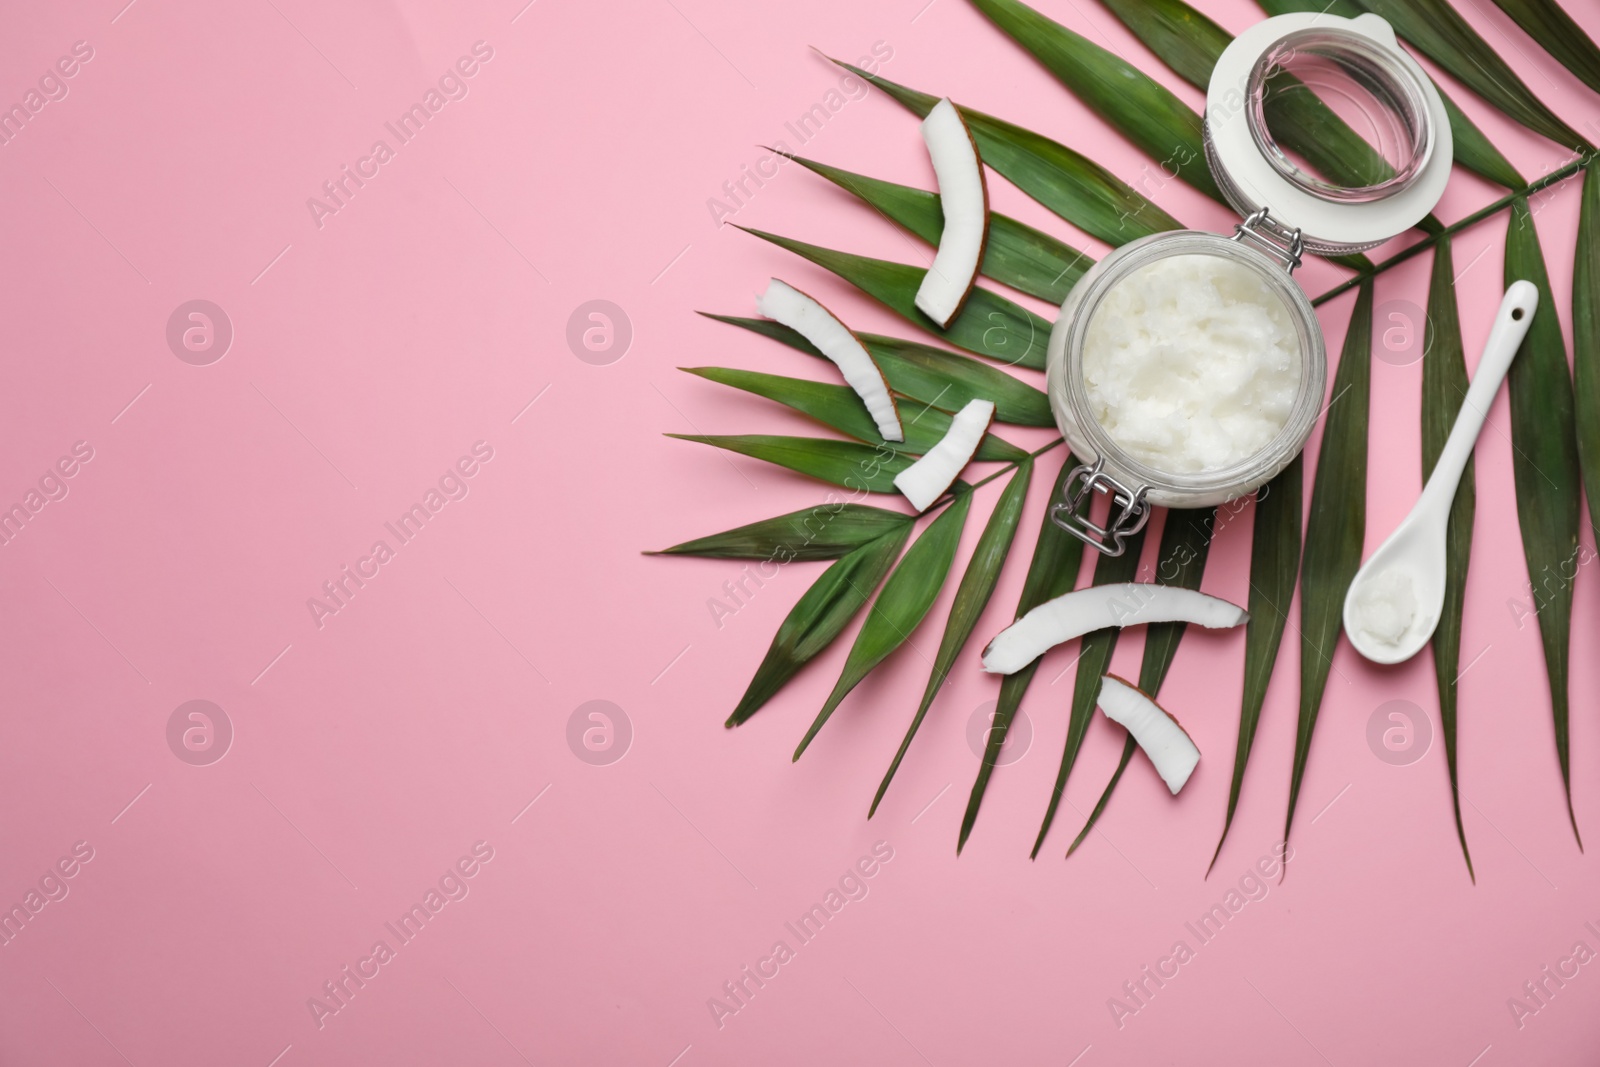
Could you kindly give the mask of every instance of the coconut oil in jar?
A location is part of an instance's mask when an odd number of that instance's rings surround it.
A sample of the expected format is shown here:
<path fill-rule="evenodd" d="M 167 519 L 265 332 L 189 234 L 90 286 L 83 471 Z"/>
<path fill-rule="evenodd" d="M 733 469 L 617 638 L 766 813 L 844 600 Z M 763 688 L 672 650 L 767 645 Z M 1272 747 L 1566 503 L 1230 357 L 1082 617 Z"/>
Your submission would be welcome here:
<path fill-rule="evenodd" d="M 1175 474 L 1194 474 L 1236 467 L 1267 448 L 1291 418 L 1301 376 L 1299 337 L 1287 306 L 1256 273 L 1235 261 L 1211 255 L 1187 254 L 1166 257 L 1139 268 L 1106 293 L 1088 325 L 1081 366 L 1088 405 L 1098 424 L 1131 456 L 1152 468 Z"/>

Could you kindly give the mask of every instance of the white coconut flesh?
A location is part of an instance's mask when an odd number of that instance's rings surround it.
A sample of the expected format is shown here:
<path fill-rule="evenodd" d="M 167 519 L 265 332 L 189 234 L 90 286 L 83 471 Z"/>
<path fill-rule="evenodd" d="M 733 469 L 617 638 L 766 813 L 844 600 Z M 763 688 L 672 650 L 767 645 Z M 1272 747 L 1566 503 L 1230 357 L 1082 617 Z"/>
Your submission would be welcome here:
<path fill-rule="evenodd" d="M 974 398 L 952 418 L 951 425 L 939 442 L 919 459 L 895 476 L 894 484 L 919 513 L 926 510 L 947 491 L 971 460 L 992 423 L 996 408 L 994 402 Z"/>
<path fill-rule="evenodd" d="M 834 315 L 810 296 L 777 279 L 772 279 L 765 292 L 758 297 L 757 306 L 760 313 L 798 332 L 838 367 L 846 382 L 861 398 L 884 441 L 901 442 L 904 438 L 896 407 L 885 378 L 860 340 Z"/>
<path fill-rule="evenodd" d="M 1106 717 L 1124 727 L 1145 752 L 1173 795 L 1178 793 L 1190 777 L 1201 755 L 1192 740 L 1172 716 L 1145 693 L 1113 675 L 1105 675 L 1098 698 L 1099 706 Z"/>
<path fill-rule="evenodd" d="M 920 284 L 915 300 L 915 305 L 943 328 L 959 313 L 976 281 L 988 228 L 988 206 L 985 180 L 976 145 L 957 108 L 946 98 L 937 102 L 920 126 L 936 176 L 944 223 L 934 261 Z"/>
<path fill-rule="evenodd" d="M 1164 622 L 1183 622 L 1210 628 L 1231 628 L 1246 622 L 1249 614 L 1241 607 L 1224 600 L 1184 588 L 1145 583 L 1116 583 L 1075 590 L 1035 607 L 995 637 L 984 651 L 982 662 L 986 672 L 1012 675 L 1055 646 L 1098 629 Z"/>

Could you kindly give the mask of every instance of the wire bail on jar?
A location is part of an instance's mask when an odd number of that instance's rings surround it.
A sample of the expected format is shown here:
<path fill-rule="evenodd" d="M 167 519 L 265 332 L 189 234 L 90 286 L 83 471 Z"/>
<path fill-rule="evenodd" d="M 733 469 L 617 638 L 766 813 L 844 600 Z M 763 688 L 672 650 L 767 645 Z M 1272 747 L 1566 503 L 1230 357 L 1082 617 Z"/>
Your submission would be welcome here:
<path fill-rule="evenodd" d="M 1131 490 L 1103 470 L 1104 458 L 1091 465 L 1079 465 L 1068 474 L 1062 486 L 1066 501 L 1052 505 L 1049 514 L 1053 523 L 1104 555 L 1114 557 L 1122 555 L 1126 548 L 1124 539 L 1141 531 L 1150 517 L 1151 509 L 1145 499 L 1148 487 Z M 1104 527 L 1089 519 L 1094 492 L 1108 494 L 1112 499 Z"/>
<path fill-rule="evenodd" d="M 1291 273 L 1303 264 L 1304 243 L 1301 231 L 1297 228 L 1290 230 L 1270 218 L 1268 208 L 1262 207 L 1252 212 L 1236 226 L 1233 240 L 1252 245 L 1281 264 L 1287 273 Z"/>

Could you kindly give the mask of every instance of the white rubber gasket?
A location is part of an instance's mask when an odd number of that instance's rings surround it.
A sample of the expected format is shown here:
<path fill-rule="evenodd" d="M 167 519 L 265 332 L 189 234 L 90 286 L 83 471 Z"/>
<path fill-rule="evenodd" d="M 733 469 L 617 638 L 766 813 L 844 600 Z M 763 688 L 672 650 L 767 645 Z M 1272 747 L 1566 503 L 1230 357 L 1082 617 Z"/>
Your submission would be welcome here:
<path fill-rule="evenodd" d="M 1311 250 L 1355 250 L 1373 247 L 1411 228 L 1435 207 L 1448 181 L 1453 160 L 1453 144 L 1449 119 L 1437 89 L 1422 68 L 1399 45 L 1388 22 L 1370 12 L 1353 19 L 1303 11 L 1262 20 L 1238 36 L 1219 57 L 1209 83 L 1205 121 L 1210 165 L 1225 171 L 1218 183 L 1249 202 L 1233 205 L 1244 214 L 1264 206 L 1274 221 L 1289 229 L 1299 229 Z M 1254 143 L 1247 117 L 1247 87 L 1256 62 L 1288 34 L 1310 29 L 1346 31 L 1377 43 L 1415 76 L 1425 99 L 1432 127 L 1432 150 L 1413 183 L 1381 200 L 1338 202 L 1319 198 L 1282 175 Z"/>

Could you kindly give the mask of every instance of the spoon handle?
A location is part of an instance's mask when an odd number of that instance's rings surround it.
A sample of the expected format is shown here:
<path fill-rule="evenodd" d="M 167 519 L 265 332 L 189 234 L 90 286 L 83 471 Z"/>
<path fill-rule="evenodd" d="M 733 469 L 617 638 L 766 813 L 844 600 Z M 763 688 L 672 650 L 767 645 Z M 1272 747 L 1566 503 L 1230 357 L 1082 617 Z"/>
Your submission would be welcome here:
<path fill-rule="evenodd" d="M 1518 280 L 1508 288 L 1497 313 L 1488 339 L 1454 425 L 1419 501 L 1419 511 L 1426 507 L 1448 508 L 1491 405 L 1527 332 L 1537 307 L 1539 295 L 1536 286 L 1525 280 Z"/>

